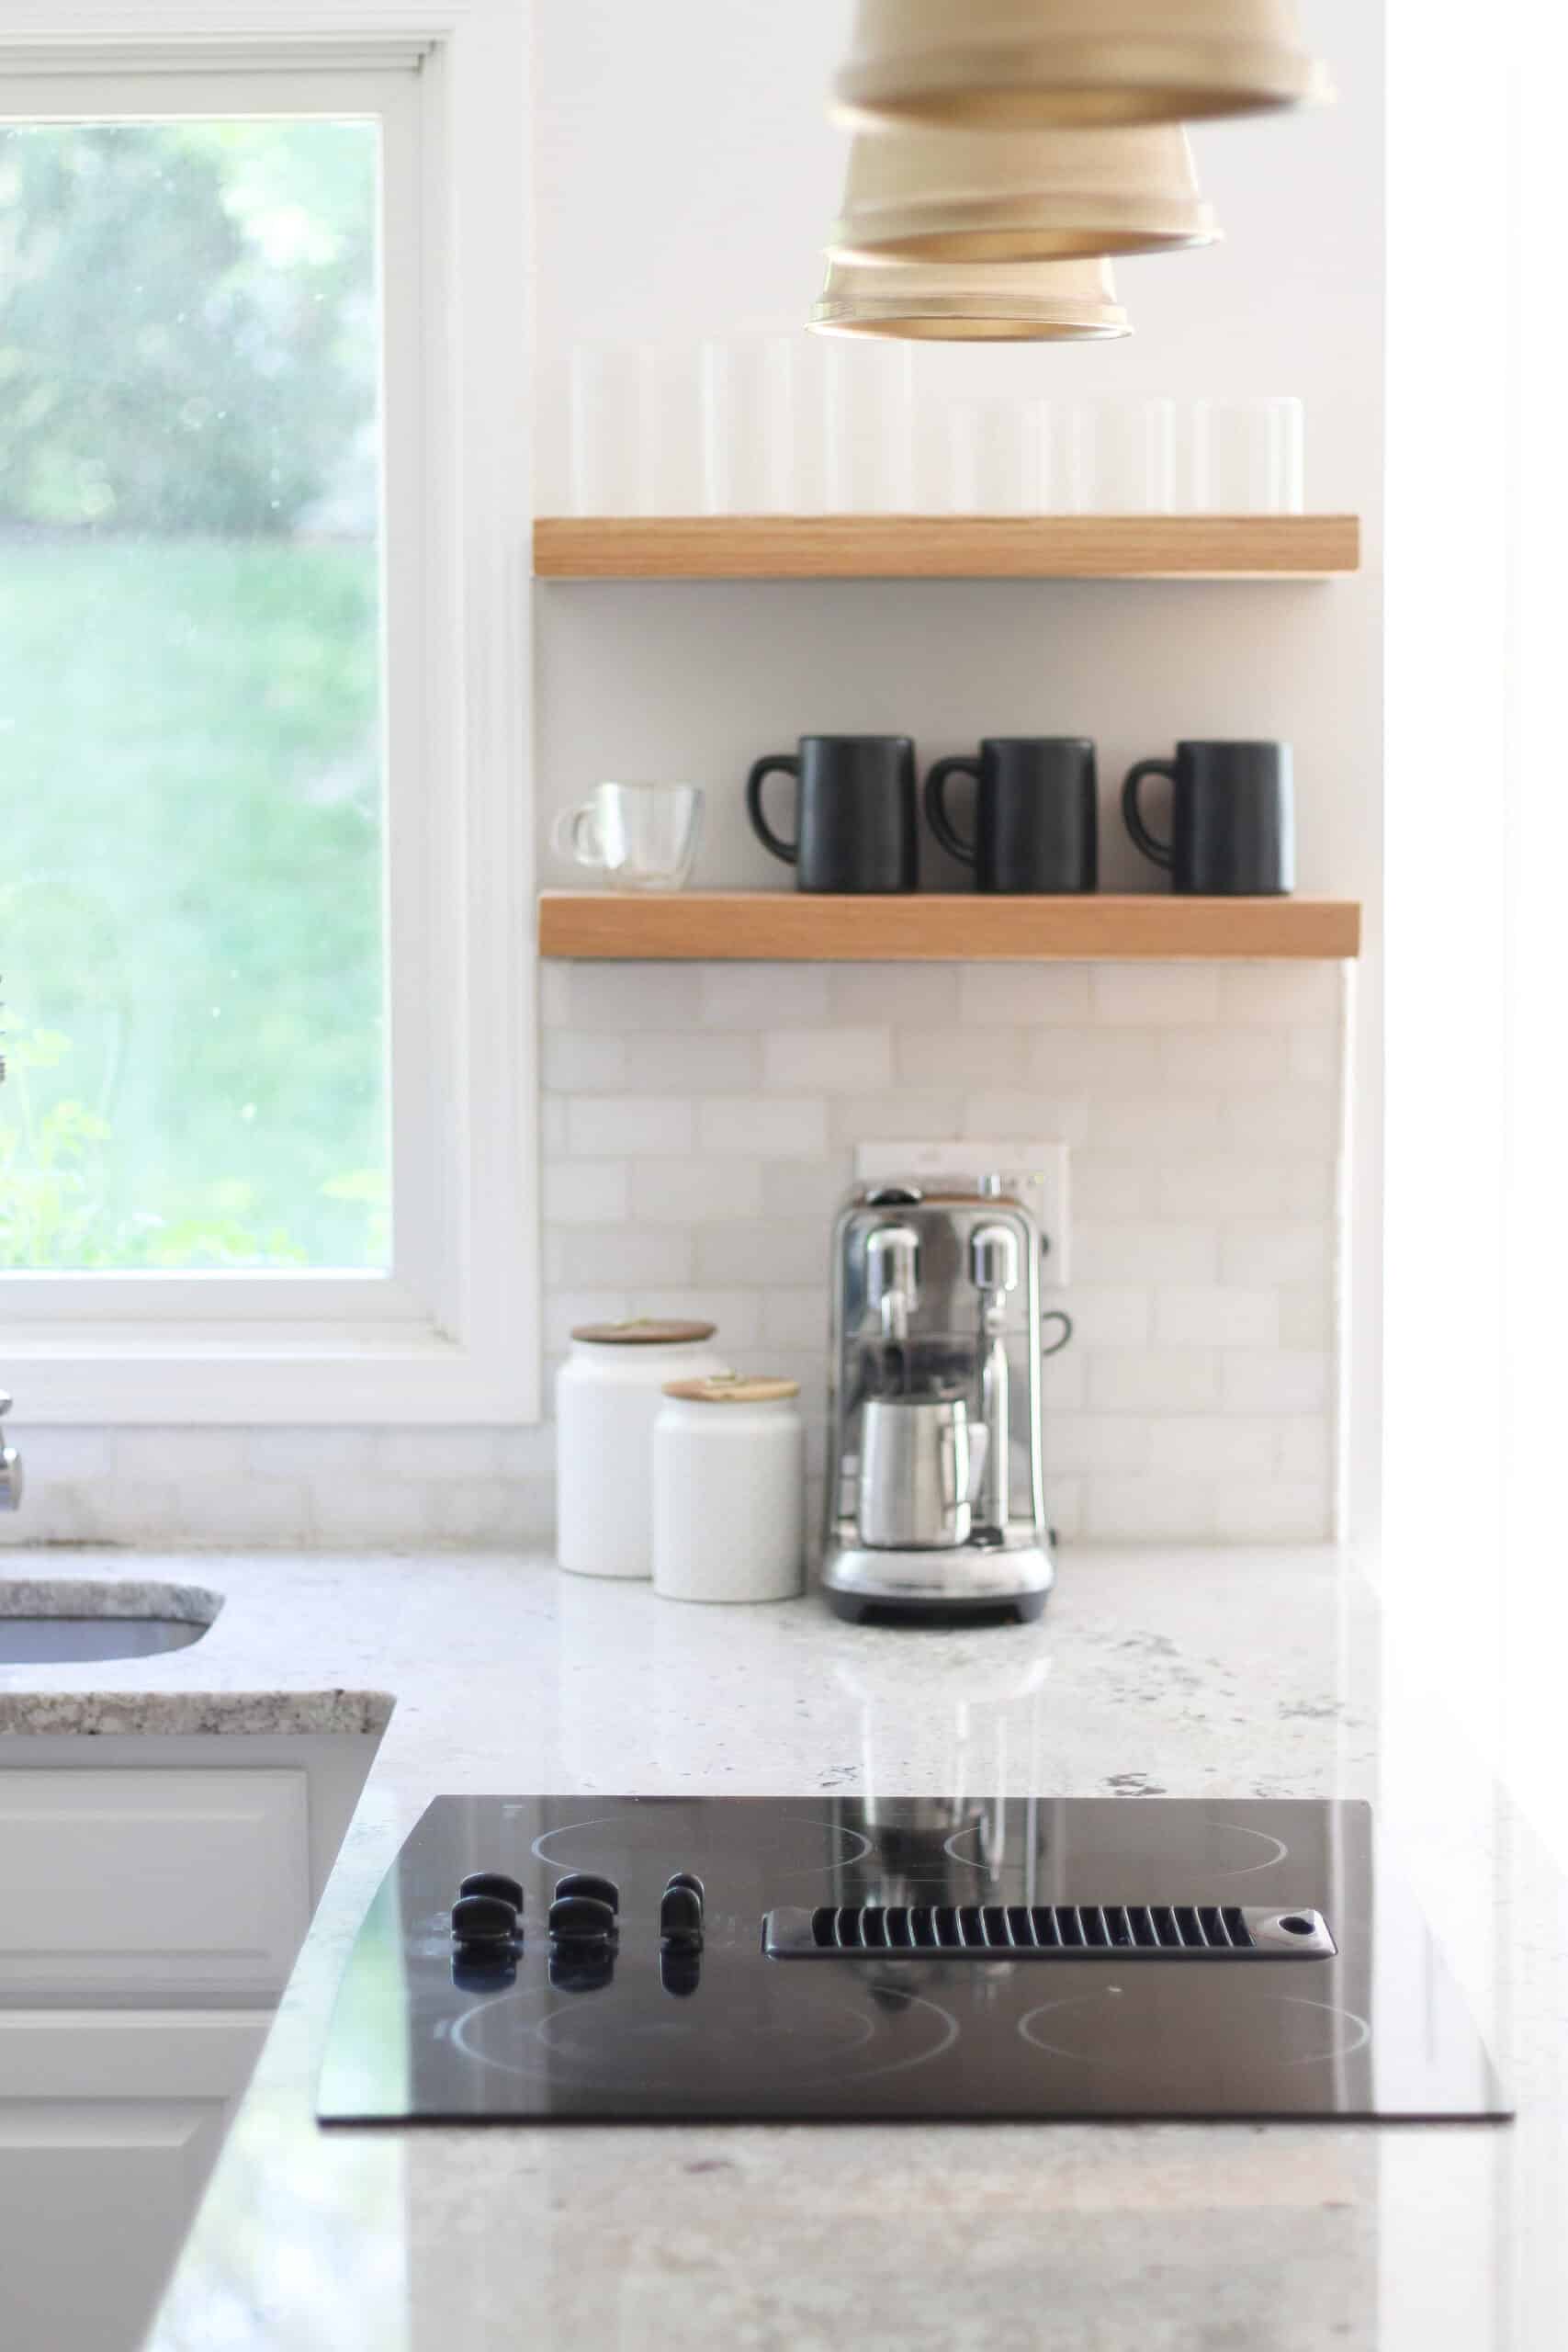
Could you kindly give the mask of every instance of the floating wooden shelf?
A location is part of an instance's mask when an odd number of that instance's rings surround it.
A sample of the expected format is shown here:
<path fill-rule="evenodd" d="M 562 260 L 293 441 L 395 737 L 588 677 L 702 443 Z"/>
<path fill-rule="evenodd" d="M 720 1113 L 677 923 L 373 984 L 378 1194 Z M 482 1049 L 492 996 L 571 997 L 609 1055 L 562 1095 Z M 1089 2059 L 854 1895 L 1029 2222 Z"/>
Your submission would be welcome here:
<path fill-rule="evenodd" d="M 862 579 L 900 578 L 1232 580 L 1319 579 L 1355 572 L 1359 561 L 1359 523 L 1354 515 L 1223 516 L 1219 515 L 1046 516 L 793 515 L 789 516 L 544 517 L 534 524 L 534 564 L 536 577 L 565 580 Z"/>
<path fill-rule="evenodd" d="M 817 895 L 786 891 L 705 891 L 641 894 L 544 892 L 539 906 L 539 948 L 546 957 L 595 959 L 813 961 L 1344 959 L 1359 954 L 1360 908 L 1357 902 L 1295 898 L 1203 899 L 1160 895 L 1029 897 L 924 893 L 882 897 Z"/>

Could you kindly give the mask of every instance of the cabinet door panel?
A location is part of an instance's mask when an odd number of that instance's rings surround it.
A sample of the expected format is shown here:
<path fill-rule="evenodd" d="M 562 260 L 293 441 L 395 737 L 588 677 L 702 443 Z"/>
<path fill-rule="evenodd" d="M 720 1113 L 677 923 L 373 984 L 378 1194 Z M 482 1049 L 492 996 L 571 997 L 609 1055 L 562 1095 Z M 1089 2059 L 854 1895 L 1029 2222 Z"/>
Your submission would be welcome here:
<path fill-rule="evenodd" d="M 230 2117 L 265 2037 L 268 2018 L 240 2014 L 107 2016 L 12 2012 L 0 2018 L 0 2341 L 23 2352 L 131 2352 L 141 2339 L 192 2218 Z"/>
<path fill-rule="evenodd" d="M 0 1998 L 14 2002 L 85 1997 L 107 1990 L 118 1999 L 214 1995 L 247 2002 L 273 1997 L 286 1979 L 309 1919 L 308 1777 L 288 1770 L 76 1771 L 0 1770 Z"/>

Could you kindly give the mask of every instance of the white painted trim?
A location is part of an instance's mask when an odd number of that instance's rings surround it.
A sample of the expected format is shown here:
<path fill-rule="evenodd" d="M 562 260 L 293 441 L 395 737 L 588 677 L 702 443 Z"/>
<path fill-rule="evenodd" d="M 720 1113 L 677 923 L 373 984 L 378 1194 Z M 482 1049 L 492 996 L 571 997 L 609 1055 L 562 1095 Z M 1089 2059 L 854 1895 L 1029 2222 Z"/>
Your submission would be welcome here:
<path fill-rule="evenodd" d="M 0 1276 L 5 1374 L 31 1419 L 51 1424 L 536 1420 L 539 1408 L 532 835 L 529 767 L 531 259 L 528 229 L 529 12 L 513 0 L 448 0 L 434 9 L 384 0 L 329 0 L 328 6 L 73 0 L 63 30 L 60 0 L 19 0 L 0 34 L 0 100 L 17 53 L 70 55 L 73 75 L 112 62 L 123 78 L 130 46 L 168 89 L 120 82 L 115 107 L 223 106 L 214 85 L 230 62 L 250 74 L 241 109 L 312 110 L 289 76 L 309 74 L 322 108 L 379 114 L 386 143 L 389 401 L 389 939 L 396 1261 L 391 1276 Z M 34 66 L 23 112 L 47 112 L 56 96 Z M 356 74 L 344 72 L 345 38 L 357 38 Z M 398 70 L 363 78 L 371 55 Z"/>

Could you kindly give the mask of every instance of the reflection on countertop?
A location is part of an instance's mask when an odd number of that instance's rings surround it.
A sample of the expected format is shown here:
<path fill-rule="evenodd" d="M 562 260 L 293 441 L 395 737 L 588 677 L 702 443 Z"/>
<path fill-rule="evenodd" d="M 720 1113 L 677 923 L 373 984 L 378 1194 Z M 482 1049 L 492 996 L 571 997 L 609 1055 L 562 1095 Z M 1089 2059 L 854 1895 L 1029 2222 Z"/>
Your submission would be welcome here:
<path fill-rule="evenodd" d="M 361 1727 L 391 1717 L 350 1835 L 151 2343 L 164 2352 L 421 2352 L 450 2342 L 643 2347 L 677 2335 L 691 2347 L 896 2346 L 905 2352 L 1049 2341 L 1056 2352 L 1210 2346 L 1539 2352 L 1568 2338 L 1567 1899 L 1551 1863 L 1494 1792 L 1451 1722 L 1388 1660 L 1373 1600 L 1348 1565 L 1329 1552 L 1165 1550 L 1071 1554 L 1040 1625 L 935 1634 L 845 1627 L 811 1600 L 734 1611 L 660 1603 L 648 1589 L 561 1577 L 543 1563 L 502 1555 L 148 1559 L 126 1573 L 206 1583 L 227 1596 L 211 1634 L 193 1652 L 105 1668 L 0 1669 L 0 1730 L 241 1728 L 345 1709 Z M 333 1991 L 360 1918 L 398 1845 L 434 1792 L 942 1793 L 983 1804 L 1001 1794 L 1369 1797 L 1401 1855 L 1521 2110 L 1515 2126 L 1192 2126 L 746 2127 L 321 2132 L 313 2120 L 314 2083 Z M 125 1564 L 78 1555 L 72 1573 L 112 1577 Z"/>

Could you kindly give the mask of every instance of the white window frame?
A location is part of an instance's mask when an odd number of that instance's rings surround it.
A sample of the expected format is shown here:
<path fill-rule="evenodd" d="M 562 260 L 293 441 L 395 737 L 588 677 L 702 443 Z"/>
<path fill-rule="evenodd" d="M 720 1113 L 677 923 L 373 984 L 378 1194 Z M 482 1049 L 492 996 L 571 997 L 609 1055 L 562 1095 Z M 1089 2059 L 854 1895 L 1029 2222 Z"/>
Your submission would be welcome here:
<path fill-rule="evenodd" d="M 532 1421 L 540 1408 L 530 740 L 531 299 L 528 7 L 518 0 L 8 0 L 0 28 L 0 117 L 314 110 L 380 117 L 384 155 L 388 711 L 386 944 L 395 1261 L 389 1272 L 0 1274 L 0 1373 L 32 1422 L 49 1424 Z"/>

